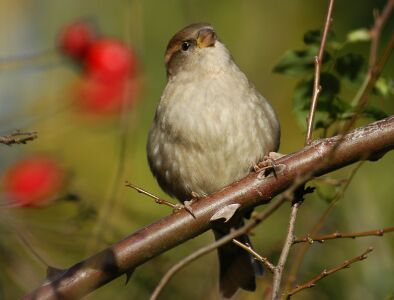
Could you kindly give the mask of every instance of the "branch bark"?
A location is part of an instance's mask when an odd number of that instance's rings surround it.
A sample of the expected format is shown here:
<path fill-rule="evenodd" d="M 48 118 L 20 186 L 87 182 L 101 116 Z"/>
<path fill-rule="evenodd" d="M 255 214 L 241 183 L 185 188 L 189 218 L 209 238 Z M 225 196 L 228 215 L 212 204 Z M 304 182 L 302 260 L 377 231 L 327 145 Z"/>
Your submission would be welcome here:
<path fill-rule="evenodd" d="M 156 222 L 141 229 L 122 240 L 87 259 L 78 263 L 56 276 L 49 279 L 34 291 L 26 295 L 21 299 L 75 299 L 83 296 L 121 275 L 126 273 L 156 256 L 202 233 L 210 228 L 210 218 L 220 209 L 228 205 L 236 203 L 241 205 L 240 210 L 245 210 L 258 205 L 269 203 L 273 197 L 284 191 L 301 178 L 306 181 L 314 176 L 319 176 L 364 159 L 375 160 L 394 148 L 394 115 L 387 118 L 352 131 L 343 137 L 339 136 L 318 140 L 300 151 L 285 156 L 275 161 L 280 168 L 276 175 L 260 178 L 259 174 L 252 173 L 240 181 L 234 183 L 220 191 L 198 201 L 192 204 L 195 220 L 186 210 L 181 210 L 161 219 Z M 336 145 L 335 153 L 331 151 Z M 336 146 L 338 141 L 342 142 Z"/>

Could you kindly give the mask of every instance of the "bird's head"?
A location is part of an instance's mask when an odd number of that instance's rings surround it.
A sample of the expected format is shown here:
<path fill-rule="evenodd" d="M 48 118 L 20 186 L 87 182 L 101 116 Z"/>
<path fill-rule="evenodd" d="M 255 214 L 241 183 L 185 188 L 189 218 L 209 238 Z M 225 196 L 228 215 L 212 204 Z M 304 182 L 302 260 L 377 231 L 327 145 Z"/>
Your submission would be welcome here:
<path fill-rule="evenodd" d="M 213 27 L 207 23 L 195 23 L 184 28 L 175 34 L 169 42 L 165 54 L 165 63 L 168 77 L 174 76 L 182 72 L 188 72 L 192 71 L 195 73 L 200 71 L 205 72 L 217 72 L 225 62 L 231 59 L 227 49 L 218 39 Z"/>

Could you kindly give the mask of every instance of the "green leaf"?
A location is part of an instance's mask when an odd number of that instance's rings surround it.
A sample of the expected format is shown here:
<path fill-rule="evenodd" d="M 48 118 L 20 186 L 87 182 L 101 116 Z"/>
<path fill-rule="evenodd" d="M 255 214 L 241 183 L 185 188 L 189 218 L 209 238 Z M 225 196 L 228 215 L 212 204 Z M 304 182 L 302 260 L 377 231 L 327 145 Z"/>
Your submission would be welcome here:
<path fill-rule="evenodd" d="M 280 60 L 273 70 L 274 72 L 279 73 L 291 75 L 302 75 L 309 74 L 313 73 L 314 67 L 314 61 L 315 57 L 318 53 L 318 47 L 311 46 L 304 50 L 292 50 L 285 53 Z M 330 58 L 329 53 L 325 52 L 323 61 L 328 62 Z"/>
<path fill-rule="evenodd" d="M 384 97 L 387 97 L 391 95 L 394 95 L 394 82 L 391 78 L 381 77 L 376 81 L 373 92 Z"/>
<path fill-rule="evenodd" d="M 332 110 L 336 116 L 342 114 L 350 113 L 354 110 L 353 109 L 352 105 L 348 102 L 344 100 L 338 96 L 336 96 L 333 101 L 332 104 Z"/>
<path fill-rule="evenodd" d="M 360 28 L 360 29 L 355 30 L 348 33 L 346 41 L 352 43 L 359 42 L 363 42 L 370 41 L 371 39 L 370 33 L 368 29 L 364 28 Z"/>
<path fill-rule="evenodd" d="M 317 110 L 322 111 L 327 111 L 331 110 L 331 104 L 340 90 L 340 83 L 336 76 L 329 73 L 323 72 L 320 76 L 320 84 L 322 88 L 318 101 Z M 296 87 L 293 97 L 294 102 L 293 103 L 295 109 L 308 110 L 310 106 L 311 101 L 313 92 L 314 78 L 310 78 L 309 80 L 304 80 L 299 83 Z"/>
<path fill-rule="evenodd" d="M 365 61 L 363 56 L 359 54 L 353 53 L 349 53 L 337 58 L 335 64 L 335 69 L 338 74 L 343 77 L 348 79 L 353 82 L 357 80 L 361 75 L 363 73 Z"/>
<path fill-rule="evenodd" d="M 320 127 L 325 127 L 331 120 L 336 118 L 337 114 L 341 111 L 347 109 L 347 103 L 340 100 L 337 96 L 340 90 L 340 83 L 336 76 L 329 73 L 323 72 L 320 76 L 320 82 L 322 89 L 317 104 L 315 117 L 316 123 Z M 305 128 L 305 120 L 309 111 L 313 90 L 314 78 L 300 81 L 296 87 L 293 96 L 293 110 L 296 115 L 298 121 L 303 128 Z"/>
<path fill-rule="evenodd" d="M 362 116 L 375 120 L 379 120 L 388 117 L 387 113 L 386 113 L 382 110 L 379 108 L 372 106 L 366 106 L 363 111 L 362 114 Z"/>
<path fill-rule="evenodd" d="M 322 36 L 321 30 L 310 30 L 306 32 L 303 37 L 303 40 L 306 45 L 320 45 Z M 327 35 L 327 42 L 333 42 L 335 39 L 335 35 L 333 31 L 329 31 Z"/>

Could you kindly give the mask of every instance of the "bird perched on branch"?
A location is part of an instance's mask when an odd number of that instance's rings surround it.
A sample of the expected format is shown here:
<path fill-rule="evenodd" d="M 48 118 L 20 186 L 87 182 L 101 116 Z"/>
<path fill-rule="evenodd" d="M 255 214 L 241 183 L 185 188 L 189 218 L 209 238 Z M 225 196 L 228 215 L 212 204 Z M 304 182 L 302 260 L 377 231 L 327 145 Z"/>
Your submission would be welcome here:
<path fill-rule="evenodd" d="M 279 149 L 280 130 L 277 118 L 271 106 L 248 79 L 235 63 L 227 48 L 218 38 L 212 26 L 205 23 L 197 23 L 186 27 L 174 35 L 168 44 L 165 56 L 165 63 L 168 81 L 160 99 L 149 135 L 147 149 L 149 165 L 160 186 L 165 192 L 183 202 L 191 199 L 193 195 L 205 196 L 221 189 L 227 185 L 246 176 L 256 164 L 270 152 Z M 231 243 L 218 248 L 220 268 L 220 289 L 223 296 L 229 298 L 240 288 L 255 291 L 255 274 L 262 273 L 262 267 L 244 250 Z M 212 226 L 217 239 L 230 232 L 231 227 L 240 227 L 243 223 L 243 216 L 235 216 L 228 222 Z M 242 243 L 249 244 L 248 236 L 244 235 L 238 238 Z"/>

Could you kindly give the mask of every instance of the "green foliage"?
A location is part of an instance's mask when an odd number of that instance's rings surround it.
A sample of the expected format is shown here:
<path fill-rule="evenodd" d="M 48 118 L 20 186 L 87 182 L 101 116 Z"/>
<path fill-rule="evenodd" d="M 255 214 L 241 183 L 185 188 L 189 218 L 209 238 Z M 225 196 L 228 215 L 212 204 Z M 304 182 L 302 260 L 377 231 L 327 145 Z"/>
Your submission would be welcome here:
<path fill-rule="evenodd" d="M 361 28 L 356 30 L 355 30 L 348 33 L 347 37 L 347 41 L 351 43 L 358 42 L 365 42 L 370 41 L 371 37 L 370 36 L 369 30 L 365 28 Z"/>
<path fill-rule="evenodd" d="M 361 54 L 347 51 L 345 53 L 346 48 L 349 44 L 368 41 L 370 40 L 370 35 L 368 29 L 360 29 L 352 31 L 348 34 L 346 40 L 342 42 L 338 41 L 334 33 L 330 31 L 327 36 L 326 45 L 321 68 L 320 83 L 321 90 L 319 97 L 315 115 L 315 129 L 320 128 L 327 129 L 336 122 L 348 119 L 354 115 L 357 103 L 353 103 L 341 95 L 342 86 L 347 84 L 352 87 L 356 86 L 358 88 L 366 75 L 367 69 L 365 58 Z M 305 33 L 303 37 L 305 48 L 298 50 L 290 50 L 285 53 L 273 69 L 273 72 L 300 77 L 295 89 L 293 96 L 293 109 L 300 126 L 305 129 L 306 125 L 306 118 L 309 112 L 313 92 L 314 80 L 314 62 L 319 50 L 322 35 L 320 30 L 310 30 Z M 375 94 L 383 96 L 394 95 L 394 86 L 393 81 L 382 77 L 376 83 L 374 90 Z M 359 116 L 376 120 L 386 117 L 386 114 L 378 108 L 373 106 L 367 106 Z"/>
<path fill-rule="evenodd" d="M 336 59 L 335 67 L 335 71 L 337 72 L 339 76 L 346 78 L 351 81 L 354 81 L 360 77 L 361 77 L 364 65 L 365 65 L 365 61 L 362 55 L 355 53 L 348 53 L 342 56 L 341 56 Z"/>
<path fill-rule="evenodd" d="M 309 74 L 314 68 L 314 59 L 319 48 L 313 45 L 303 50 L 291 50 L 285 53 L 278 64 L 274 67 L 273 71 L 279 73 L 290 75 L 302 75 Z M 330 58 L 328 54 L 329 53 L 325 53 L 325 57 L 324 61 L 327 62 Z"/>
<path fill-rule="evenodd" d="M 380 77 L 376 82 L 373 92 L 378 95 L 380 95 L 384 97 L 388 97 L 394 95 L 394 80 L 390 78 L 382 77 Z"/>
<path fill-rule="evenodd" d="M 382 119 L 388 117 L 388 116 L 384 111 L 379 108 L 372 106 L 369 106 L 365 107 L 362 113 L 363 116 L 370 119 L 377 120 Z"/>

